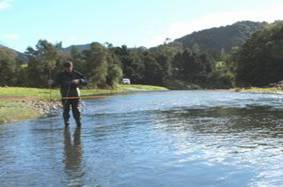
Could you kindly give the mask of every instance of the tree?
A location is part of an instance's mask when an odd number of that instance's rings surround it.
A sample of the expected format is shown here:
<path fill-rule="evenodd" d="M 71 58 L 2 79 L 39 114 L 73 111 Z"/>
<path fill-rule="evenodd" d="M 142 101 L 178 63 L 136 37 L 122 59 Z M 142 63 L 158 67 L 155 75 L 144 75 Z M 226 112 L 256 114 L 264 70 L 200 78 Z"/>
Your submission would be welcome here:
<path fill-rule="evenodd" d="M 123 77 L 123 72 L 121 67 L 121 63 L 118 57 L 110 50 L 111 51 L 108 51 L 107 59 L 108 63 L 107 81 L 107 85 L 112 87 L 112 88 L 117 86 L 121 81 Z"/>
<path fill-rule="evenodd" d="M 145 65 L 144 78 L 145 83 L 149 84 L 158 85 L 162 85 L 162 68 L 153 55 L 154 54 L 147 53 L 147 51 L 144 55 L 144 61 Z"/>
<path fill-rule="evenodd" d="M 10 50 L 5 48 L 0 48 L 0 73 L 1 77 L 0 81 L 0 85 L 15 85 L 17 81 L 17 75 L 16 77 L 17 67 L 18 69 L 17 63 L 16 54 Z"/>
<path fill-rule="evenodd" d="M 84 56 L 86 64 L 87 69 L 88 67 L 87 75 L 91 82 L 91 86 L 96 87 L 105 87 L 107 84 L 108 66 L 107 57 L 108 53 L 106 48 L 100 44 L 98 43 L 92 43 L 89 50 L 87 50 L 83 51 Z"/>
<path fill-rule="evenodd" d="M 236 74 L 236 82 L 238 86 L 265 86 L 271 83 L 277 82 L 283 80 L 283 73 L 282 75 L 283 67 L 283 44 L 283 22 L 276 22 L 263 30 L 258 32 L 254 34 L 238 52 L 236 58 L 237 63 Z"/>
<path fill-rule="evenodd" d="M 111 63 L 108 68 L 107 83 L 107 84 L 113 88 L 114 87 L 115 87 L 120 83 L 123 76 L 123 73 L 121 68 L 118 64 L 112 63 Z"/>
<path fill-rule="evenodd" d="M 28 59 L 28 66 L 27 70 L 28 76 L 28 84 L 29 86 L 40 87 L 44 87 L 47 85 L 46 83 L 48 79 L 50 79 L 53 74 L 55 69 L 58 64 L 57 62 L 59 59 L 57 48 L 52 44 L 45 40 L 40 40 L 37 44 L 35 49 L 28 47 L 25 53 L 27 55 Z"/>
<path fill-rule="evenodd" d="M 205 54 L 198 54 L 194 53 L 188 49 L 187 49 L 183 52 L 181 52 L 177 54 L 173 60 L 173 76 L 177 79 L 183 80 L 189 82 L 187 83 L 192 83 L 201 84 L 206 82 L 209 77 L 211 72 L 212 72 L 211 63 L 207 55 Z"/>
<path fill-rule="evenodd" d="M 72 62 L 73 62 L 76 69 L 81 72 L 87 72 L 88 68 L 86 65 L 86 63 L 82 53 L 81 53 L 77 47 L 72 46 L 70 51 L 70 55 Z"/>
<path fill-rule="evenodd" d="M 121 81 L 123 74 L 121 67 L 121 63 L 119 59 L 115 54 L 115 48 L 107 48 L 102 45 L 98 43 L 92 43 L 89 50 L 87 50 L 83 51 L 83 56 L 84 60 L 82 62 L 86 73 L 87 73 L 88 77 L 91 81 L 91 86 L 96 87 L 105 87 L 109 86 L 114 87 Z M 75 56 L 79 56 L 77 55 L 72 55 Z"/>

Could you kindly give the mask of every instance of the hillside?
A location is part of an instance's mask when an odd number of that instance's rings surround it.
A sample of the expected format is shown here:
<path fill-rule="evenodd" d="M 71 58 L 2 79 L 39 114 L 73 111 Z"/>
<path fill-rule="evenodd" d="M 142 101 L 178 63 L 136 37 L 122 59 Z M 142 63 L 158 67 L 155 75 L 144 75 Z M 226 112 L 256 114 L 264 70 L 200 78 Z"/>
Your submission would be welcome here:
<path fill-rule="evenodd" d="M 173 43 L 181 43 L 184 47 L 193 48 L 198 48 L 198 49 L 210 52 L 219 53 L 224 49 L 227 53 L 234 47 L 243 45 L 250 37 L 253 33 L 264 28 L 269 23 L 263 22 L 241 21 L 231 25 L 214 28 L 204 30 L 187 35 L 181 38 L 175 40 Z"/>
<path fill-rule="evenodd" d="M 82 53 L 78 53 L 84 50 L 90 48 L 90 44 L 73 46 L 66 48 L 62 48 L 61 45 L 51 43 L 46 40 L 39 40 L 34 49 L 30 49 L 26 54 L 33 58 L 27 58 L 27 63 L 31 64 L 29 69 L 22 69 L 25 73 L 25 79 L 17 79 L 18 75 L 14 68 L 17 64 L 17 59 L 13 56 L 12 60 L 5 56 L 9 71 L 3 71 L 7 78 L 0 81 L 5 86 L 9 80 L 9 85 L 20 85 L 38 87 L 43 87 L 42 82 L 46 81 L 48 77 L 44 72 L 51 67 L 54 73 L 62 67 L 60 63 L 69 58 L 75 63 L 78 70 L 85 73 L 92 81 L 92 87 L 113 87 L 118 84 L 123 77 L 129 78 L 133 84 L 137 84 L 160 85 L 175 89 L 221 88 L 229 88 L 235 85 L 264 85 L 282 80 L 281 73 L 283 69 L 281 65 L 282 59 L 282 31 L 281 27 L 273 27 L 279 23 L 270 24 L 246 21 L 244 22 L 238 22 L 232 25 L 209 29 L 193 33 L 168 44 L 155 47 L 149 49 L 143 48 L 127 48 L 127 46 L 115 47 L 108 47 L 102 44 L 95 42 L 91 44 L 91 49 Z M 80 51 L 74 51 L 73 55 L 62 54 L 62 51 L 66 53 L 72 51 L 72 47 L 76 47 Z M 239 46 L 238 49 L 229 54 L 229 52 L 234 46 Z M 223 50 L 224 48 L 226 53 L 221 55 Z M 6 68 L 5 63 L 1 65 Z"/>
<path fill-rule="evenodd" d="M 80 52 L 82 51 L 90 48 L 90 44 L 84 44 L 80 45 L 72 45 L 68 47 L 64 48 L 63 49 L 64 52 L 69 53 L 70 53 L 73 47 L 77 48 Z"/>
<path fill-rule="evenodd" d="M 9 50 L 17 55 L 18 58 L 24 62 L 26 62 L 26 59 L 25 54 L 20 52 L 13 49 L 0 44 L 0 48 L 4 48 Z"/>
<path fill-rule="evenodd" d="M 263 22 L 241 21 L 227 26 L 217 27 L 195 32 L 178 39 L 171 43 L 171 45 L 179 46 L 180 44 L 185 47 L 192 48 L 196 47 L 202 50 L 215 53 L 220 53 L 223 48 L 227 53 L 234 47 L 243 45 L 250 37 L 253 33 L 264 28 L 269 23 Z M 81 45 L 74 45 L 64 48 L 63 51 L 69 53 L 73 47 L 75 47 L 80 51 L 90 48 L 90 44 L 83 44 Z"/>
<path fill-rule="evenodd" d="M 283 21 L 277 21 L 264 29 L 254 34 L 243 46 L 239 51 L 236 57 L 237 61 L 238 60 L 236 72 L 236 82 L 238 86 L 267 86 L 270 84 L 277 86 L 279 84 L 272 84 L 283 80 L 283 42 Z M 278 86 L 281 87 L 281 82 Z"/>

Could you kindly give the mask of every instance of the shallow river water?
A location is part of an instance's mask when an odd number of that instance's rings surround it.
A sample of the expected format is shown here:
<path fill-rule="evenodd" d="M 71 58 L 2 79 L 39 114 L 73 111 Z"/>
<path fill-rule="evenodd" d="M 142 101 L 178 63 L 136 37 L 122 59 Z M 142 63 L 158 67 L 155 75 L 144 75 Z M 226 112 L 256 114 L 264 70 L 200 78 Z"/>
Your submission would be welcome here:
<path fill-rule="evenodd" d="M 112 96 L 101 99 L 83 101 L 83 125 L 79 130 L 72 120 L 71 128 L 64 128 L 60 112 L 43 118 L 0 126 L 0 186 L 99 186 L 104 187 L 119 186 L 123 187 L 132 186 L 137 187 L 160 186 L 176 187 L 201 186 L 221 186 L 226 187 L 237 186 L 283 186 L 283 95 L 240 93 L 225 91 L 164 91 Z"/>

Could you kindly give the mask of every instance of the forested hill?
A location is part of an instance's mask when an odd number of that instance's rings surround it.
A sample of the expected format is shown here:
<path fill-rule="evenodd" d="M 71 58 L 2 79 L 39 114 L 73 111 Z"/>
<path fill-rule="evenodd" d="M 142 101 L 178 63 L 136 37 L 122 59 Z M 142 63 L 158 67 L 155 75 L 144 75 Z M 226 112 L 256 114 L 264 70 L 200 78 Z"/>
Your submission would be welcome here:
<path fill-rule="evenodd" d="M 178 47 L 180 43 L 184 47 L 188 48 L 195 49 L 202 51 L 206 51 L 213 54 L 218 54 L 224 49 L 225 52 L 229 52 L 233 47 L 237 47 L 243 45 L 250 36 L 255 32 L 264 28 L 269 23 L 263 22 L 241 21 L 227 26 L 212 28 L 193 33 L 185 36 L 181 38 L 177 39 L 173 43 L 173 45 L 177 44 Z M 73 47 L 74 47 L 80 51 L 82 51 L 90 48 L 90 44 L 83 44 L 81 45 L 73 45 L 63 49 L 64 52 L 70 53 Z"/>
<path fill-rule="evenodd" d="M 68 47 L 62 49 L 64 52 L 69 53 L 71 52 L 72 48 L 75 48 L 79 50 L 80 52 L 86 50 L 90 49 L 90 45 L 92 44 L 83 44 L 81 45 L 72 45 Z"/>
<path fill-rule="evenodd" d="M 18 53 L 19 53 L 19 52 L 15 50 L 5 46 L 1 44 L 0 43 L 0 48 L 4 48 L 8 50 L 11 50 L 11 52 Z"/>
<path fill-rule="evenodd" d="M 264 29 L 252 35 L 252 37 L 241 47 L 237 53 L 233 55 L 236 62 L 236 73 L 235 71 L 236 79 L 236 84 L 239 86 L 264 86 L 268 85 L 272 83 L 278 82 L 283 80 L 283 21 L 277 21 Z"/>
<path fill-rule="evenodd" d="M 177 43 L 181 43 L 184 47 L 191 48 L 198 48 L 198 50 L 217 53 L 220 53 L 224 49 L 227 53 L 234 47 L 243 45 L 250 37 L 253 33 L 264 28 L 269 23 L 263 22 L 241 21 L 231 25 L 208 29 L 193 33 L 178 39 L 173 42 Z"/>
<path fill-rule="evenodd" d="M 268 23 L 264 22 L 241 21 L 227 26 L 212 28 L 193 33 L 185 36 L 176 40 L 170 45 L 179 48 L 179 47 L 192 48 L 190 49 L 204 52 L 205 51 L 212 55 L 214 54 L 219 55 L 221 51 L 228 52 L 234 47 L 240 46 L 244 44 L 250 37 L 253 33 L 257 31 L 262 29 L 268 25 Z M 85 50 L 89 49 L 91 44 L 87 44 L 77 45 L 72 45 L 68 47 L 62 49 L 62 51 L 66 53 L 70 53 L 73 48 L 75 48 L 81 52 Z M 25 59 L 25 55 L 13 49 L 11 49 L 0 44 L 0 48 L 5 48 L 10 50 L 16 53 L 19 58 L 23 60 Z"/>
<path fill-rule="evenodd" d="M 24 54 L 11 48 L 5 46 L 1 44 L 0 45 L 0 49 L 4 49 L 8 51 L 9 51 L 17 56 L 17 58 L 19 58 L 22 62 L 26 62 L 26 58 Z"/>
<path fill-rule="evenodd" d="M 192 43 L 192 46 L 185 46 L 181 43 L 176 41 L 148 49 L 144 48 L 129 48 L 125 45 L 120 47 L 116 47 L 108 43 L 102 44 L 95 42 L 90 44 L 72 47 L 66 49 L 62 48 L 62 43 L 53 44 L 45 40 L 39 40 L 34 49 L 30 47 L 25 51 L 27 66 L 21 66 L 20 62 L 15 53 L 11 53 L 12 49 L 0 48 L 0 74 L 4 77 L 0 81 L 0 85 L 8 85 L 38 87 L 44 87 L 43 83 L 48 79 L 48 72 L 52 72 L 55 75 L 57 71 L 60 71 L 62 64 L 66 59 L 73 61 L 76 67 L 79 71 L 84 72 L 91 82 L 91 87 L 113 87 L 119 83 L 123 77 L 130 78 L 132 83 L 139 84 L 161 85 L 173 89 L 225 88 L 230 88 L 234 86 L 265 86 L 283 79 L 282 73 L 283 69 L 282 57 L 283 51 L 283 22 L 278 21 L 272 24 L 248 22 L 239 22 L 230 26 L 210 29 L 191 34 L 183 38 L 193 41 L 198 41 L 198 43 Z M 218 53 L 214 53 L 208 50 L 218 50 Z M 239 46 L 233 50 L 229 50 L 234 46 Z M 223 47 L 226 51 L 222 50 Z"/>

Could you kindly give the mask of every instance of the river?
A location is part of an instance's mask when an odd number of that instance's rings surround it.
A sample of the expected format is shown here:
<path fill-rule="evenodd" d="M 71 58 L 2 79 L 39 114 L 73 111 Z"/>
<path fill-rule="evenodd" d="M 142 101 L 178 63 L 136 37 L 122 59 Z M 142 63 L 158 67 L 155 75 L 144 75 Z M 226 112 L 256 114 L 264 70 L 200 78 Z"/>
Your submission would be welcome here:
<path fill-rule="evenodd" d="M 226 91 L 166 91 L 162 92 L 151 92 L 112 96 L 100 99 L 83 101 L 83 119 L 81 128 L 76 128 L 73 120 L 70 128 L 64 128 L 60 112 L 49 116 L 23 122 L 0 125 L 0 186 L 97 186 L 104 187 L 119 186 L 123 187 L 130 186 L 136 187 L 159 186 L 171 187 L 206 186 L 236 187 L 241 186 L 283 186 L 283 95 L 265 94 L 239 93 Z"/>

